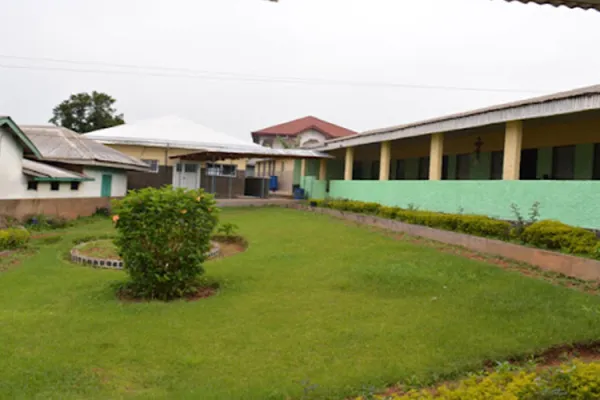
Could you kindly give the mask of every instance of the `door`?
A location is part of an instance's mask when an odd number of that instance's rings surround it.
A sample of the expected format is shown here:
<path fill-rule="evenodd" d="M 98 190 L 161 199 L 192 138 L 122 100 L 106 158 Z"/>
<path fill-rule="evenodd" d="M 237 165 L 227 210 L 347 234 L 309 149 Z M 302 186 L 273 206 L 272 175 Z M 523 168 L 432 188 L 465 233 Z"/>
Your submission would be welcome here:
<path fill-rule="evenodd" d="M 104 197 L 111 197 L 112 193 L 112 175 L 107 174 L 103 174 L 102 176 L 101 185 L 101 196 Z"/>
<path fill-rule="evenodd" d="M 181 187 L 189 189 L 195 189 L 199 188 L 198 164 L 187 163 L 183 165 L 183 169 L 181 173 Z"/>
<path fill-rule="evenodd" d="M 520 178 L 520 180 L 533 180 L 537 179 L 537 162 L 538 154 L 537 149 L 526 149 L 521 152 Z"/>

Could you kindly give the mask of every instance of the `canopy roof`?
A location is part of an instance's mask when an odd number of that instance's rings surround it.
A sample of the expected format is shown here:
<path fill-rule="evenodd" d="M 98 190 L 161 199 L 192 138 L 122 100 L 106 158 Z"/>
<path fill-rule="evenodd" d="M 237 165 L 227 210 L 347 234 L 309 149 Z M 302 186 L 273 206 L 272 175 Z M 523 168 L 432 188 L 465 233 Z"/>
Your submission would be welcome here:
<path fill-rule="evenodd" d="M 24 174 L 33 177 L 33 180 L 38 181 L 93 181 L 94 179 L 82 174 L 70 171 L 50 165 L 35 161 L 26 159 L 22 159 L 22 170 Z"/>
<path fill-rule="evenodd" d="M 191 149 L 198 149 L 204 146 L 223 147 L 252 145 L 249 141 L 245 141 L 211 129 L 198 123 L 175 116 L 168 116 L 159 118 L 121 125 L 88 133 L 83 136 L 107 144 L 124 144 L 157 147 L 165 147 Z"/>
<path fill-rule="evenodd" d="M 250 146 L 247 148 L 227 149 L 211 148 L 207 148 L 185 155 L 171 156 L 170 159 L 178 159 L 198 161 L 214 161 L 253 158 L 278 159 L 303 159 L 314 158 L 318 159 L 335 158 L 325 153 L 313 150 L 301 149 L 275 149 L 259 146 Z"/>
<path fill-rule="evenodd" d="M 140 160 L 122 153 L 109 147 L 83 136 L 66 128 L 54 126 L 34 126 L 20 125 L 21 129 L 39 151 L 41 155 L 40 159 L 44 161 L 50 161 L 70 164 L 104 166 L 121 169 L 135 170 L 144 171 L 148 170 L 148 166 Z"/>

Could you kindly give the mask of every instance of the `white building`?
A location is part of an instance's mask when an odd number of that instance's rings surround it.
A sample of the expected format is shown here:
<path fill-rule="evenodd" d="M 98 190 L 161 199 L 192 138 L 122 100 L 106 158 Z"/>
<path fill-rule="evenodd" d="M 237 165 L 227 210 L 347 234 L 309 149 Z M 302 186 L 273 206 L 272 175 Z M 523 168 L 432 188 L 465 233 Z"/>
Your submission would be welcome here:
<path fill-rule="evenodd" d="M 146 171 L 148 167 L 141 161 L 125 155 L 67 129 L 53 126 L 18 126 L 8 117 L 0 117 L 0 200 L 17 199 L 58 199 L 120 197 L 126 195 L 127 181 L 126 172 L 130 170 Z"/>

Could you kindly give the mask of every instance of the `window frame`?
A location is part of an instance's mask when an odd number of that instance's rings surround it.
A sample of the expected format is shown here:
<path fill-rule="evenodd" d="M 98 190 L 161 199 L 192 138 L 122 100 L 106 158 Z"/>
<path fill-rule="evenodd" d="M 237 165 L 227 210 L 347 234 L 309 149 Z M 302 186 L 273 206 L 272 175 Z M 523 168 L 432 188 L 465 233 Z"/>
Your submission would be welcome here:
<path fill-rule="evenodd" d="M 38 191 L 39 182 L 31 180 L 28 180 L 27 183 L 27 191 Z"/>
<path fill-rule="evenodd" d="M 160 164 L 159 160 L 153 159 L 141 159 L 141 161 L 148 165 L 152 169 L 148 172 L 153 173 L 158 173 L 160 169 Z"/>
<path fill-rule="evenodd" d="M 558 146 L 553 148 L 552 161 L 552 180 L 575 180 L 575 164 L 576 150 L 575 145 L 569 145 L 567 146 Z M 565 151 L 568 150 L 571 154 L 571 169 L 570 173 L 564 174 L 558 170 L 559 165 L 557 159 L 561 151 Z"/>
<path fill-rule="evenodd" d="M 234 178 L 237 177 L 237 165 L 233 164 L 206 163 L 206 176 L 226 177 L 230 177 Z M 227 166 L 233 170 L 228 173 L 225 172 Z"/>
<path fill-rule="evenodd" d="M 430 159 L 429 155 L 424 157 L 419 157 L 418 162 L 418 172 L 417 179 L 420 180 L 429 180 L 430 170 Z"/>

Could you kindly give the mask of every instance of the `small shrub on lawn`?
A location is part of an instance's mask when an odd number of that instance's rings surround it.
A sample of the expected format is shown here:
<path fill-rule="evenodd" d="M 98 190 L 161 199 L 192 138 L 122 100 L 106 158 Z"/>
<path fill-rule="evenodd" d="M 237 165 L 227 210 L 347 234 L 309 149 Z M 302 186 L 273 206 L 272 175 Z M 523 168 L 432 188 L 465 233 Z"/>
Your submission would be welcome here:
<path fill-rule="evenodd" d="M 192 294 L 197 289 L 199 276 L 203 274 L 204 270 L 202 265 L 205 260 L 205 253 L 209 251 L 211 235 L 217 223 L 217 211 L 213 196 L 205 194 L 203 190 L 195 190 L 173 189 L 168 186 L 160 189 L 148 188 L 130 192 L 124 199 L 115 201 L 113 211 L 118 233 L 115 243 L 124 262 L 124 268 L 131 278 L 127 289 L 137 297 L 164 300 L 179 298 Z"/>
<path fill-rule="evenodd" d="M 380 399 L 393 400 L 427 400 L 431 399 L 448 400 L 493 399 L 519 400 L 558 399 L 573 399 L 590 400 L 600 398 L 600 363 L 584 363 L 579 360 L 559 366 L 542 370 L 522 370 L 518 371 L 500 370 L 485 375 L 474 375 L 455 384 L 447 384 L 435 389 L 413 390 L 406 394 L 386 396 L 379 396 Z"/>
<path fill-rule="evenodd" d="M 7 250 L 22 248 L 26 246 L 30 239 L 30 233 L 26 229 L 20 228 L 11 228 L 7 229 L 0 230 L 0 251 Z"/>
<path fill-rule="evenodd" d="M 28 229 L 37 231 L 46 230 L 62 229 L 67 227 L 71 224 L 66 218 L 58 216 L 40 214 L 27 216 L 24 220 L 24 224 Z"/>
<path fill-rule="evenodd" d="M 568 253 L 577 254 L 587 254 L 596 256 L 600 243 L 597 238 L 595 233 L 585 229 L 571 226 L 552 220 L 544 220 L 533 224 L 526 228 L 520 238 L 526 243 L 538 247 L 554 250 L 560 250 Z"/>
<path fill-rule="evenodd" d="M 232 223 L 224 223 L 217 228 L 217 235 L 229 237 L 238 235 L 239 227 L 236 225 Z"/>

